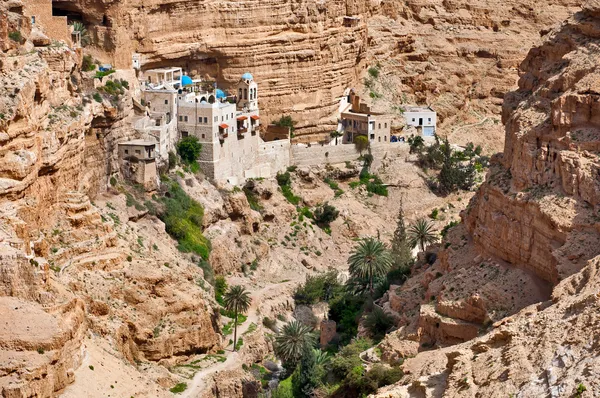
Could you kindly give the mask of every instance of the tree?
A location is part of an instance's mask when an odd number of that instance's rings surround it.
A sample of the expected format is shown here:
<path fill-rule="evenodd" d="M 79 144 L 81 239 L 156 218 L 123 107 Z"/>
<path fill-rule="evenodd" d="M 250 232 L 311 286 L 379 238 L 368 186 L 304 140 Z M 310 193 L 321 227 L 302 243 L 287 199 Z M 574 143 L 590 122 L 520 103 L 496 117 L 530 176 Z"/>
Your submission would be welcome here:
<path fill-rule="evenodd" d="M 306 346 L 312 347 L 315 343 L 315 338 L 312 332 L 313 329 L 295 320 L 293 320 L 284 326 L 280 332 L 275 337 L 275 342 L 274 347 L 275 355 L 281 359 L 285 363 L 289 370 L 294 368 L 302 356 Z"/>
<path fill-rule="evenodd" d="M 88 32 L 83 23 L 79 21 L 75 21 L 72 25 L 74 32 L 79 32 L 81 45 L 84 47 L 89 44 L 90 44 L 91 40 L 91 39 Z"/>
<path fill-rule="evenodd" d="M 339 212 L 334 206 L 330 205 L 326 201 L 326 203 L 322 205 L 317 207 L 314 212 L 314 218 L 316 222 L 319 226 L 327 227 L 339 216 Z"/>
<path fill-rule="evenodd" d="M 330 133 L 330 137 L 333 138 L 335 138 L 335 145 L 338 145 L 338 138 L 343 136 L 343 133 L 338 131 L 333 131 Z"/>
<path fill-rule="evenodd" d="M 281 116 L 281 118 L 273 123 L 274 125 L 282 127 L 288 127 L 290 130 L 290 132 L 292 135 L 295 129 L 295 126 L 298 122 L 294 121 L 290 115 L 285 115 L 287 116 Z"/>
<path fill-rule="evenodd" d="M 356 151 L 357 151 L 361 156 L 363 151 L 367 149 L 369 146 L 369 142 L 367 136 L 363 135 L 359 135 L 354 138 L 354 143 Z"/>
<path fill-rule="evenodd" d="M 230 311 L 234 311 L 234 329 L 233 350 L 236 351 L 237 333 L 237 325 L 238 313 L 245 314 L 250 306 L 251 300 L 249 293 L 243 286 L 235 285 L 230 288 L 224 296 L 224 300 L 225 308 Z"/>
<path fill-rule="evenodd" d="M 295 372 L 292 377 L 292 382 L 295 392 L 294 396 L 298 398 L 311 398 L 315 389 L 319 384 L 319 374 L 317 366 L 316 350 L 309 345 L 305 345 L 303 351 L 299 366 L 299 371 Z"/>
<path fill-rule="evenodd" d="M 416 223 L 409 228 L 408 237 L 409 235 L 409 243 L 414 249 L 417 245 L 420 247 L 421 251 L 425 251 L 427 244 L 437 242 L 437 235 L 434 228 L 432 224 L 425 219 L 421 218 L 416 221 Z"/>
<path fill-rule="evenodd" d="M 441 146 L 443 159 L 440 173 L 438 177 L 440 191 L 445 194 L 453 192 L 459 189 L 471 189 L 475 182 L 476 171 L 473 158 L 476 156 L 476 151 L 481 152 L 481 149 L 474 149 L 468 145 L 466 151 L 456 152 L 453 151 L 447 137 L 445 137 Z M 468 164 L 462 163 L 468 159 Z"/>
<path fill-rule="evenodd" d="M 202 146 L 199 142 L 198 138 L 194 136 L 188 136 L 179 141 L 177 145 L 177 150 L 180 156 L 185 163 L 190 164 L 194 163 L 198 158 L 200 154 Z"/>
<path fill-rule="evenodd" d="M 364 279 L 368 280 L 369 291 L 373 296 L 374 288 L 374 279 L 383 276 L 388 272 L 392 265 L 392 259 L 386 246 L 380 241 L 374 238 L 370 237 L 362 240 L 348 259 L 349 269 L 351 276 L 357 279 Z"/>
<path fill-rule="evenodd" d="M 424 146 L 424 139 L 419 135 L 416 136 L 413 134 L 407 139 L 409 146 L 409 153 L 413 154 L 414 153 L 420 153 L 422 150 Z"/>
<path fill-rule="evenodd" d="M 403 198 L 401 195 L 400 202 L 400 206 L 397 218 L 397 226 L 391 242 L 391 253 L 394 264 L 394 266 L 400 269 L 403 269 L 410 265 L 412 261 L 412 253 L 410 245 L 408 241 L 404 219 L 403 202 Z"/>

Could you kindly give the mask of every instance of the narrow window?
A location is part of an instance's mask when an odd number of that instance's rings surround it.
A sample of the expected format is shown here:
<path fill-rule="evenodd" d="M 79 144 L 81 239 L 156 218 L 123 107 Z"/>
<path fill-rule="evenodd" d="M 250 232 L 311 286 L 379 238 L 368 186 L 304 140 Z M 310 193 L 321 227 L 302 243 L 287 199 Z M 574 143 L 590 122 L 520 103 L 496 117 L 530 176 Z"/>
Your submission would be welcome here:
<path fill-rule="evenodd" d="M 202 134 L 202 138 L 204 139 L 205 138 L 205 134 Z"/>
<path fill-rule="evenodd" d="M 128 155 L 129 151 L 127 149 L 124 151 L 126 155 L 127 153 Z"/>
<path fill-rule="evenodd" d="M 384 128 L 387 128 L 387 123 L 384 123 Z"/>
<path fill-rule="evenodd" d="M 198 123 L 202 123 L 202 117 L 199 117 L 198 119 Z"/>
<path fill-rule="evenodd" d="M 164 101 L 165 105 L 168 105 L 169 101 L 167 99 Z"/>
<path fill-rule="evenodd" d="M 207 122 L 207 117 L 204 117 L 204 122 L 205 124 L 209 122 Z"/>
<path fill-rule="evenodd" d="M 412 122 L 415 122 L 415 118 L 412 118 Z"/>
<path fill-rule="evenodd" d="M 378 142 L 381 142 L 381 137 L 378 137 Z"/>
<path fill-rule="evenodd" d="M 381 129 L 381 123 L 378 124 L 378 129 Z"/>
<path fill-rule="evenodd" d="M 188 120 L 188 116 L 184 116 L 184 121 L 187 122 Z"/>
<path fill-rule="evenodd" d="M 183 116 L 181 115 L 180 114 L 179 119 L 180 122 L 183 121 Z"/>

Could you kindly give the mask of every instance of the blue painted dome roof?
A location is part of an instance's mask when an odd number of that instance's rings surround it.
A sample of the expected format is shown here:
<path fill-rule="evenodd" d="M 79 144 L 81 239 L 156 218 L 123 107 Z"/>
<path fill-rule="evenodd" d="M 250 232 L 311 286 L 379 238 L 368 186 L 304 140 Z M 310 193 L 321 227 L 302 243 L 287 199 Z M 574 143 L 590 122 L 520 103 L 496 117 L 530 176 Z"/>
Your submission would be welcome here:
<path fill-rule="evenodd" d="M 192 79 L 188 76 L 187 75 L 183 75 L 181 79 L 182 85 L 182 86 L 186 86 L 194 84 L 193 83 Z"/>
<path fill-rule="evenodd" d="M 219 99 L 228 97 L 224 91 L 220 89 L 216 89 L 216 97 Z"/>
<path fill-rule="evenodd" d="M 251 73 L 247 72 L 243 74 L 242 77 L 243 80 L 253 80 L 253 77 Z"/>

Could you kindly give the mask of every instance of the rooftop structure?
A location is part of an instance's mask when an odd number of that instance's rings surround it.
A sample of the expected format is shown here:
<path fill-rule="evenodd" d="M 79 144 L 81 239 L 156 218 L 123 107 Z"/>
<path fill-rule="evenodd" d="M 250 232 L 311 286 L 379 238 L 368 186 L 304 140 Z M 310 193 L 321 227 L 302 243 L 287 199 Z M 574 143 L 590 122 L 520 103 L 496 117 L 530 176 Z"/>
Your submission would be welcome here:
<path fill-rule="evenodd" d="M 183 78 L 182 68 L 178 67 L 167 68 L 151 69 L 144 72 L 146 79 L 147 84 L 151 87 L 158 88 L 168 86 L 175 88 L 181 87 Z M 188 81 L 186 78 L 186 82 Z"/>

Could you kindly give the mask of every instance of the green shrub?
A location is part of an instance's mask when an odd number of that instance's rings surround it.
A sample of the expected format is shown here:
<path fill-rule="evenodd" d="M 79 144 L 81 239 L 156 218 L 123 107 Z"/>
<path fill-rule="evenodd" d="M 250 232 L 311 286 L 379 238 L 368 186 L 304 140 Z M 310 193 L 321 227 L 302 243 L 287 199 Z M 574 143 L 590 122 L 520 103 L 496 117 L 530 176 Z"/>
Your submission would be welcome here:
<path fill-rule="evenodd" d="M 259 201 L 259 197 L 251 190 L 245 187 L 243 189 L 251 209 L 260 212 L 264 210 L 263 206 L 261 205 Z"/>
<path fill-rule="evenodd" d="M 284 172 L 286 173 L 277 173 L 276 178 L 277 181 L 279 186 L 287 186 L 291 185 L 291 177 L 289 171 Z"/>
<path fill-rule="evenodd" d="M 379 74 L 380 73 L 379 68 L 375 67 L 370 67 L 368 70 L 368 74 L 373 78 L 378 78 Z"/>
<path fill-rule="evenodd" d="M 290 115 L 285 115 L 287 116 L 281 116 L 281 118 L 277 121 L 273 122 L 274 125 L 282 127 L 287 127 L 290 129 L 290 133 L 293 133 L 295 129 L 296 121 L 294 121 Z"/>
<path fill-rule="evenodd" d="M 168 188 L 168 195 L 161 199 L 165 206 L 163 211 L 159 214 L 159 218 L 164 222 L 167 233 L 179 242 L 178 249 L 185 253 L 192 252 L 200 255 L 202 259 L 207 260 L 210 252 L 210 242 L 202 233 L 202 223 L 204 210 L 200 204 L 189 197 L 177 182 L 171 181 L 167 178 L 165 182 Z"/>
<path fill-rule="evenodd" d="M 177 145 L 177 151 L 183 162 L 188 165 L 197 165 L 197 160 L 201 152 L 202 146 L 197 137 L 193 136 L 188 136 L 179 141 Z"/>
<path fill-rule="evenodd" d="M 450 229 L 460 224 L 459 221 L 454 220 L 452 221 L 442 228 L 441 232 L 440 232 L 442 237 L 445 237 Z"/>
<path fill-rule="evenodd" d="M 226 291 L 228 286 L 226 281 L 224 277 L 220 275 L 215 278 L 215 298 L 218 303 L 222 306 L 224 306 L 224 301 L 223 297 Z"/>
<path fill-rule="evenodd" d="M 318 225 L 322 227 L 329 227 L 330 223 L 334 221 L 339 215 L 339 211 L 333 206 L 326 203 L 325 204 L 316 208 L 314 212 L 314 218 Z"/>
<path fill-rule="evenodd" d="M 303 285 L 299 285 L 293 295 L 296 305 L 305 304 L 315 304 L 322 301 L 326 301 L 333 297 L 337 290 L 341 289 L 341 285 L 338 280 L 338 275 L 337 271 L 330 271 L 326 273 L 314 276 L 308 275 Z"/>
<path fill-rule="evenodd" d="M 170 393 L 171 392 L 175 394 L 181 393 L 187 389 L 187 384 L 185 383 L 179 383 L 170 389 Z"/>
<path fill-rule="evenodd" d="M 378 307 L 374 307 L 373 311 L 367 315 L 365 320 L 364 325 L 369 331 L 373 339 L 377 341 L 381 340 L 389 330 L 394 324 L 393 318 Z"/>
<path fill-rule="evenodd" d="M 292 188 L 288 185 L 283 185 L 285 186 L 281 186 L 282 193 L 288 202 L 294 205 L 298 205 L 301 199 L 300 197 L 295 196 L 291 189 Z"/>
<path fill-rule="evenodd" d="M 13 31 L 9 33 L 8 36 L 12 41 L 19 43 L 21 43 L 22 39 L 22 35 L 20 31 Z"/>
<path fill-rule="evenodd" d="M 127 256 L 127 261 L 130 262 L 132 262 L 132 256 L 130 255 Z"/>
<path fill-rule="evenodd" d="M 434 208 L 430 214 L 429 216 L 432 220 L 436 220 L 438 218 L 439 210 L 436 208 Z"/>
<path fill-rule="evenodd" d="M 94 77 L 97 78 L 102 78 L 109 75 L 116 72 L 115 71 L 114 69 L 113 69 L 111 69 L 107 71 L 97 71 Z"/>
<path fill-rule="evenodd" d="M 96 67 L 96 66 L 93 61 L 93 59 L 91 55 L 84 55 L 83 57 L 81 69 L 84 71 L 93 71 Z"/>
<path fill-rule="evenodd" d="M 93 94 L 93 99 L 97 102 L 102 103 L 103 101 L 102 96 L 97 92 Z"/>
<path fill-rule="evenodd" d="M 177 162 L 177 157 L 175 153 L 171 151 L 168 154 L 168 166 L 169 170 L 173 169 L 176 166 Z"/>

